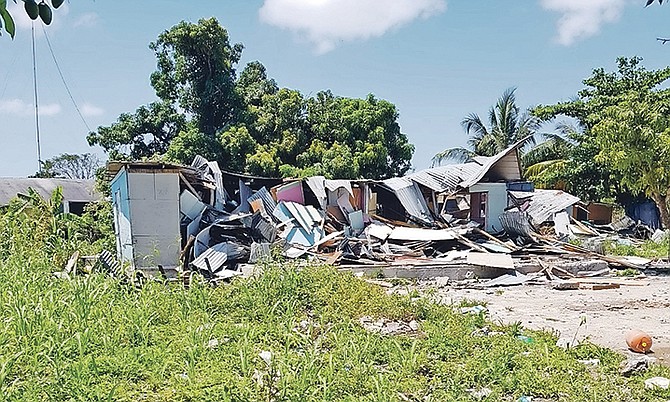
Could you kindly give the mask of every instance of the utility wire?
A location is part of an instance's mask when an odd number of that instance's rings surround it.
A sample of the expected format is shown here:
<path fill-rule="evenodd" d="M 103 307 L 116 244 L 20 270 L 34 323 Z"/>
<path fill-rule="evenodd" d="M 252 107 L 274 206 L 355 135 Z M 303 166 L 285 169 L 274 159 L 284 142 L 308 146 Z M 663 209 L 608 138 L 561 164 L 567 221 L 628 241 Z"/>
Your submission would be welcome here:
<path fill-rule="evenodd" d="M 65 79 L 59 64 L 55 55 L 48 35 L 43 24 L 42 29 L 44 33 L 46 41 L 54 62 L 60 77 L 71 100 L 80 118 L 87 129 L 89 133 L 92 131 L 89 125 L 80 110 L 73 96 Z"/>
<path fill-rule="evenodd" d="M 12 73 L 15 65 L 19 57 L 19 53 L 20 52 L 16 51 L 13 59 L 5 76 L 2 92 L 1 90 L 0 95 L 0 99 L 3 98 L 9 83 L 10 74 Z"/>

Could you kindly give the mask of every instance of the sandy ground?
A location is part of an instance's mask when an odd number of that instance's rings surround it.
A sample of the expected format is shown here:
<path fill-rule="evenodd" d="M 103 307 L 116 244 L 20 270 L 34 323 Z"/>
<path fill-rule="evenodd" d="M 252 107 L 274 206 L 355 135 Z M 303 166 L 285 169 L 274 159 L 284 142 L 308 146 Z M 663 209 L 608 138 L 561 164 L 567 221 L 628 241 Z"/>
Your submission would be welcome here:
<path fill-rule="evenodd" d="M 491 320 L 507 323 L 521 322 L 525 328 L 542 329 L 560 332 L 560 337 L 571 340 L 576 332 L 578 340 L 588 339 L 592 342 L 629 355 L 625 341 L 625 333 L 632 329 L 640 329 L 651 335 L 653 340 L 653 354 L 661 364 L 670 365 L 670 277 L 665 277 L 649 277 L 642 281 L 649 284 L 645 286 L 622 286 L 618 289 L 598 290 L 554 290 L 546 285 L 526 285 L 482 290 L 474 289 L 459 289 L 447 285 L 438 289 L 437 295 L 445 303 L 453 302 L 457 303 L 464 299 L 472 299 L 486 302 Z M 586 314 L 586 324 L 580 327 L 581 314 Z"/>

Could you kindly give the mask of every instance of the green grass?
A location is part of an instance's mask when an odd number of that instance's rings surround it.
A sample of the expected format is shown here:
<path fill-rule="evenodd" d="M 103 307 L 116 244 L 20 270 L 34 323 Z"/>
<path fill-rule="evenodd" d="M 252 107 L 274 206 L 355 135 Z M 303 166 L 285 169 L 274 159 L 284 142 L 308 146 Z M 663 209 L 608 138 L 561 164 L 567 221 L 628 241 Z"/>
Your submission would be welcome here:
<path fill-rule="evenodd" d="M 503 326 L 489 322 L 483 314 L 462 315 L 455 306 L 438 305 L 425 298 L 414 299 L 409 296 L 389 296 L 381 288 L 325 266 L 297 267 L 288 263 L 266 263 L 263 276 L 213 288 L 198 282 L 189 287 L 152 282 L 138 290 L 98 273 L 62 281 L 51 276 L 72 249 L 91 247 L 79 234 L 80 226 L 54 236 L 50 229 L 40 226 L 42 233 L 29 233 L 39 227 L 30 219 L 38 208 L 28 212 L 9 212 L 0 217 L 10 239 L 2 239 L 0 267 L 0 400 L 51 401 L 472 401 L 469 389 L 491 388 L 487 401 L 514 401 L 523 394 L 555 401 L 653 401 L 670 399 L 670 391 L 645 391 L 642 381 L 653 375 L 670 376 L 670 370 L 656 366 L 650 373 L 628 379 L 617 374 L 621 356 L 588 343 L 567 351 L 557 348 L 552 334 L 526 330 L 518 324 Z M 358 322 L 361 315 L 406 321 L 417 320 L 421 326 L 418 334 L 386 336 L 366 331 Z M 578 359 L 600 358 L 601 366 L 587 369 Z M 473 336 L 484 326 L 501 334 L 494 336 Z M 259 355 L 264 350 L 272 353 L 270 366 Z M 520 334 L 532 338 L 532 343 L 518 338 Z M 215 338 L 218 347 L 207 347 Z M 473 300 L 463 305 L 480 304 Z"/>
<path fill-rule="evenodd" d="M 659 243 L 657 243 L 651 240 L 644 241 L 639 244 L 626 245 L 611 241 L 607 241 L 603 243 L 603 250 L 606 255 L 633 256 L 642 257 L 652 259 L 667 259 L 670 253 L 670 249 L 669 240 L 667 239 Z"/>

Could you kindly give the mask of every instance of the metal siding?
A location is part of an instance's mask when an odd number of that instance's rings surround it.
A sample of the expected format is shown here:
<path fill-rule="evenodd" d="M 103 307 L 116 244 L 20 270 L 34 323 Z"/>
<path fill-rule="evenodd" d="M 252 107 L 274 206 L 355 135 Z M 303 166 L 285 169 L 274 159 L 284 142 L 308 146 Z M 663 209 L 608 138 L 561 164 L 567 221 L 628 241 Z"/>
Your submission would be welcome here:
<path fill-rule="evenodd" d="M 393 178 L 382 181 L 382 183 L 392 191 L 395 193 L 403 207 L 409 215 L 425 223 L 433 224 L 434 220 L 429 210 L 418 185 L 408 178 Z"/>
<path fill-rule="evenodd" d="M 552 218 L 553 214 L 564 210 L 580 201 L 579 198 L 568 193 L 558 190 L 541 190 L 539 189 L 532 193 L 527 193 L 509 192 L 513 197 L 517 198 L 517 196 L 527 198 L 529 194 L 532 194 L 529 205 L 526 211 L 532 220 L 533 224 L 537 226 Z"/>
<path fill-rule="evenodd" d="M 134 258 L 135 267 L 155 268 L 156 265 L 162 265 L 166 267 L 173 267 L 178 265 L 180 243 L 179 178 L 177 173 L 134 173 L 130 172 L 128 176 L 128 192 L 130 206 L 131 228 L 133 240 Z"/>
<path fill-rule="evenodd" d="M 127 172 L 123 168 L 115 177 L 111 184 L 111 189 L 113 204 L 113 208 L 115 223 L 115 228 L 117 251 L 117 256 L 120 261 L 124 262 L 133 263 L 133 249 L 132 232 L 130 220 L 130 202 L 128 196 L 128 191 Z"/>
<path fill-rule="evenodd" d="M 130 200 L 155 200 L 154 177 L 154 173 L 134 173 L 132 172 L 128 174 L 128 194 Z"/>

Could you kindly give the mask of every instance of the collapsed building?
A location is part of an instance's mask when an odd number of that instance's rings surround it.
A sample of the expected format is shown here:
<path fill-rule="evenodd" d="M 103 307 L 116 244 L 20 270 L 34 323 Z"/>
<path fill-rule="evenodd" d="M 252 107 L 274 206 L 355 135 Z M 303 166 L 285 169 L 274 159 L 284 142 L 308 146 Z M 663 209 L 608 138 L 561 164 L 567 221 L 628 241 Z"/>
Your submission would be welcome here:
<path fill-rule="evenodd" d="M 254 263 L 270 256 L 273 249 L 290 258 L 312 257 L 329 264 L 379 266 L 401 265 L 422 266 L 446 265 L 459 260 L 478 266 L 493 266 L 502 269 L 513 268 L 509 253 L 513 248 L 490 235 L 506 232 L 515 235 L 522 235 L 534 230 L 542 223 L 570 213 L 569 208 L 579 202 L 578 198 L 557 190 L 534 190 L 532 183 L 523 180 L 518 149 L 515 145 L 492 157 L 477 157 L 466 163 L 441 166 L 386 180 L 333 180 L 318 176 L 301 179 L 285 179 L 258 177 L 222 171 L 216 162 L 210 162 L 199 156 L 188 166 L 157 162 L 109 162 L 107 167 L 111 185 L 118 258 L 123 263 L 150 274 L 189 271 L 199 272 L 213 280 L 223 279 L 236 275 L 241 264 Z M 474 232 L 484 239 L 476 240 L 469 236 Z"/>

